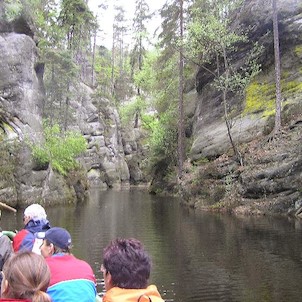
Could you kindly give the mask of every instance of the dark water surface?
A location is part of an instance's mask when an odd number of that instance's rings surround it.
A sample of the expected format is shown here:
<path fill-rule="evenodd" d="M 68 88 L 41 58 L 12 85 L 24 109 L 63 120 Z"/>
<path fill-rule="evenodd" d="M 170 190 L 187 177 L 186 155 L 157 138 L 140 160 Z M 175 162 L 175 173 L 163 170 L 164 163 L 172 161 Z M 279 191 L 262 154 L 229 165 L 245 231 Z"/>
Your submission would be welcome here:
<path fill-rule="evenodd" d="M 72 235 L 74 247 L 73 251 L 76 256 L 89 262 L 94 270 L 98 280 L 98 292 L 102 292 L 102 275 L 99 270 L 102 259 L 102 251 L 111 239 L 118 237 L 135 237 L 143 241 L 153 260 L 153 268 L 150 282 L 156 284 L 163 297 L 167 301 L 183 302 L 220 301 L 302 301 L 302 222 L 285 218 L 250 217 L 237 217 L 206 213 L 197 213 L 180 207 L 176 199 L 153 196 L 141 191 L 103 191 L 92 190 L 89 203 L 76 206 L 58 206 L 46 208 L 52 225 L 66 227 Z M 1 225 L 3 229 L 14 229 L 22 227 L 22 210 L 16 215 L 6 212 L 2 213 Z"/>

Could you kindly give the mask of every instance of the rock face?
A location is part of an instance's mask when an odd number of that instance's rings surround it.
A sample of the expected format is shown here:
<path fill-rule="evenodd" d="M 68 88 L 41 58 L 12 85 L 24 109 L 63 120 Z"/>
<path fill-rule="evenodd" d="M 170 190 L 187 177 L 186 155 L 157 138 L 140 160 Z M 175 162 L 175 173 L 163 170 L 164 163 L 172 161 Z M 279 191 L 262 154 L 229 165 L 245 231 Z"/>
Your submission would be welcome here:
<path fill-rule="evenodd" d="M 83 179 L 74 174 L 71 179 L 64 177 L 53 171 L 50 165 L 46 167 L 36 167 L 32 157 L 28 142 L 35 144 L 43 142 L 42 115 L 42 109 L 44 98 L 43 75 L 43 65 L 38 64 L 37 48 L 34 39 L 34 35 L 28 22 L 21 17 L 13 23 L 7 23 L 3 17 L 3 8 L 0 4 L 0 147 L 0 200 L 14 206 L 36 202 L 47 203 L 64 203 L 75 202 L 84 198 L 87 185 Z M 86 137 L 88 144 L 88 150 L 80 160 L 88 177 L 88 185 L 94 185 L 105 189 L 114 187 L 129 186 L 130 182 L 137 182 L 143 179 L 139 167 L 139 148 L 137 148 L 137 138 L 132 130 L 123 138 L 121 132 L 121 127 L 117 110 L 105 99 L 101 99 L 93 96 L 93 90 L 84 84 L 74 90 L 75 97 L 70 101 L 70 106 L 73 111 L 73 120 L 71 126 L 74 130 L 78 130 Z M 131 169 L 128 168 L 127 161 L 131 162 Z M 127 151 L 125 157 L 124 147 Z"/>
<path fill-rule="evenodd" d="M 130 182 L 130 173 L 125 159 L 121 131 L 121 126 L 118 114 L 116 109 L 112 107 L 107 99 L 98 98 L 93 96 L 94 91 L 86 85 L 82 84 L 77 90 L 78 97 L 71 102 L 71 106 L 75 113 L 74 120 L 73 129 L 77 130 L 83 133 L 88 143 L 88 149 L 82 160 L 86 169 L 89 183 L 93 186 L 97 186 L 104 189 L 111 188 L 118 188 L 122 186 L 129 186 Z"/>
<path fill-rule="evenodd" d="M 213 78 L 208 75 L 203 69 L 200 69 L 196 77 L 197 103 L 197 107 L 195 113 L 193 132 L 194 141 L 191 150 L 191 159 L 195 160 L 202 157 L 215 158 L 223 153 L 231 147 L 224 119 L 224 111 L 221 94 L 213 87 Z M 297 0 L 288 0 L 284 1 L 278 1 L 279 11 L 279 27 L 281 58 L 281 66 L 283 74 L 287 73 L 287 79 L 284 81 L 292 81 L 300 82 L 302 77 L 299 67 L 301 64 L 301 58 L 298 54 L 297 49 L 302 43 L 302 11 L 301 2 Z M 259 81 L 263 83 L 268 83 L 272 84 L 274 81 L 274 54 L 272 30 L 272 9 L 269 1 L 252 0 L 254 1 L 246 1 L 236 18 L 236 23 L 240 23 L 246 28 L 251 28 L 249 34 L 252 41 L 260 41 L 265 47 L 265 51 L 262 55 L 261 60 L 262 68 L 263 72 L 259 75 Z M 230 97 L 229 102 L 232 111 L 236 113 L 232 130 L 233 137 L 236 143 L 248 142 L 253 138 L 263 134 L 266 128 L 267 122 L 267 117 L 263 116 L 263 111 L 245 112 L 245 99 L 238 99 Z M 233 60 L 236 64 L 240 65 L 241 58 L 246 54 L 238 52 Z M 299 99 L 293 100 L 291 96 L 287 96 L 287 103 L 300 101 Z"/>
<path fill-rule="evenodd" d="M 197 104 L 194 117 L 193 130 L 193 141 L 190 157 L 191 161 L 203 163 L 211 161 L 199 168 L 200 187 L 202 192 L 192 193 L 194 189 L 190 184 L 190 180 L 184 179 L 185 195 L 196 200 L 195 206 L 199 207 L 220 202 L 224 204 L 232 203 L 233 211 L 240 213 L 283 213 L 299 211 L 298 205 L 302 198 L 301 189 L 301 142 L 302 96 L 302 10 L 301 1 L 297 0 L 278 1 L 279 34 L 281 55 L 282 83 L 282 115 L 283 133 L 273 142 L 268 142 L 265 136 L 273 130 L 274 119 L 273 106 L 270 111 L 264 106 L 260 106 L 251 110 L 247 110 L 247 97 L 242 99 L 230 98 L 229 103 L 235 114 L 232 132 L 234 140 L 243 155 L 245 163 L 244 167 L 239 167 L 231 157 L 233 153 L 224 120 L 224 110 L 221 95 L 212 87 L 213 78 L 209 77 L 202 69 L 198 71 L 196 80 L 197 86 L 196 100 Z M 258 104 L 265 103 L 267 99 L 261 87 L 270 88 L 274 99 L 274 52 L 272 30 L 272 10 L 270 1 L 251 0 L 245 2 L 237 16 L 235 22 L 251 28 L 250 35 L 252 41 L 260 41 L 265 47 L 265 52 L 261 55 L 262 70 L 255 80 L 255 87 L 259 90 L 255 99 Z M 243 53 L 236 53 L 235 63 L 239 64 Z"/>
<path fill-rule="evenodd" d="M 40 202 L 52 203 L 72 201 L 76 200 L 76 194 L 73 188 L 67 185 L 63 178 L 52 171 L 51 167 L 41 171 L 35 170 L 35 165 L 32 159 L 31 152 L 26 142 L 27 141 L 34 143 L 43 142 L 42 119 L 43 89 L 37 66 L 37 51 L 36 46 L 32 38 L 24 34 L 10 33 L 1 33 L 0 38 L 0 126 L 1 156 L 0 200 L 8 203 L 12 205 Z"/>

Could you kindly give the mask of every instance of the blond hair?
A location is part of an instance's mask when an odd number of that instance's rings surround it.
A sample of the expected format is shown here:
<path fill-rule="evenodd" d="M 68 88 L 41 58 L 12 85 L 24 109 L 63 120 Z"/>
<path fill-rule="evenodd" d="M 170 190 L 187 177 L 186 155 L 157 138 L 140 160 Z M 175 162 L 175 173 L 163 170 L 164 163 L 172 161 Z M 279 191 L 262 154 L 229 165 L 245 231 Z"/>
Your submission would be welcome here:
<path fill-rule="evenodd" d="M 28 251 L 19 252 L 10 257 L 3 267 L 3 278 L 7 283 L 7 287 L 3 288 L 1 295 L 3 298 L 20 299 L 29 299 L 33 302 L 51 302 L 51 298 L 46 292 L 48 286 L 50 281 L 50 271 L 44 257 Z"/>

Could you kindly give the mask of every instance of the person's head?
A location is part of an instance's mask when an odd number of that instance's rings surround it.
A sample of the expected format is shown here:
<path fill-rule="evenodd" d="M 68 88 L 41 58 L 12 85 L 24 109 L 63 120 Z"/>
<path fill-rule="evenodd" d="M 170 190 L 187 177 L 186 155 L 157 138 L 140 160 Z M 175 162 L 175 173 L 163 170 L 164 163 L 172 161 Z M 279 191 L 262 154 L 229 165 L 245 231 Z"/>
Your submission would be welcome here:
<path fill-rule="evenodd" d="M 46 220 L 47 216 L 45 210 L 41 205 L 37 204 L 33 204 L 29 206 L 24 210 L 24 212 L 23 221 L 25 225 L 31 220 L 37 221 L 38 220 Z"/>
<path fill-rule="evenodd" d="M 151 266 L 151 261 L 148 254 L 139 240 L 132 238 L 128 239 L 117 239 L 113 241 L 104 249 L 103 256 L 103 264 L 101 269 L 104 275 L 105 289 L 108 290 L 113 287 L 117 287 L 129 289 L 139 289 L 146 288 L 150 274 Z"/>
<path fill-rule="evenodd" d="M 23 252 L 19 252 L 11 256 L 4 265 L 2 273 L 1 294 L 1 298 L 20 299 L 28 299 L 34 302 L 51 302 L 51 298 L 46 293 L 46 291 L 50 281 L 50 272 L 47 264 L 42 256 L 28 251 Z"/>
<path fill-rule="evenodd" d="M 46 258 L 58 253 L 70 253 L 71 248 L 72 244 L 70 233 L 65 229 L 60 227 L 54 227 L 52 228 L 51 228 L 45 232 L 38 232 L 36 236 L 40 239 L 43 239 L 43 243 L 40 248 L 42 256 Z"/>

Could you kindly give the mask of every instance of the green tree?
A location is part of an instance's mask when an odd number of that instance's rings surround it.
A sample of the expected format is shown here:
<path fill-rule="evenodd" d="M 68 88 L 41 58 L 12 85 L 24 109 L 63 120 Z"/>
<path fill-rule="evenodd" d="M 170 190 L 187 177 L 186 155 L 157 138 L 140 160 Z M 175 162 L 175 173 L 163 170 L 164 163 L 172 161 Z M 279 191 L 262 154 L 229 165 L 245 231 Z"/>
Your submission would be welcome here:
<path fill-rule="evenodd" d="M 131 52 L 131 58 L 130 62 L 132 75 L 134 73 L 135 69 L 142 70 L 143 62 L 144 58 L 146 54 L 146 47 L 144 46 L 144 42 L 148 41 L 148 35 L 145 23 L 149 21 L 152 16 L 149 11 L 150 11 L 149 7 L 145 0 L 136 0 L 135 16 L 133 20 L 134 42 L 133 48 Z M 140 89 L 138 86 L 138 96 L 140 93 Z"/>
<path fill-rule="evenodd" d="M 173 112 L 177 126 L 178 148 L 178 178 L 181 178 L 185 153 L 184 117 L 183 106 L 183 97 L 185 82 L 185 69 L 186 69 L 183 51 L 183 41 L 185 33 L 184 29 L 186 26 L 188 16 L 187 11 L 188 5 L 191 1 L 175 0 L 174 1 L 166 2 L 160 12 L 162 19 L 162 30 L 159 36 L 160 41 L 159 41 L 158 45 L 161 51 L 157 63 L 159 67 L 157 74 L 157 79 L 158 83 L 157 87 L 161 93 L 157 98 L 157 107 L 159 114 Z M 174 115 L 176 111 L 178 114 Z M 171 138 L 174 136 L 168 136 Z"/>
<path fill-rule="evenodd" d="M 97 78 L 96 80 L 97 82 L 97 94 L 108 99 L 112 99 L 111 90 L 111 74 L 112 70 L 111 59 L 111 54 L 109 50 L 103 46 L 99 46 L 101 47 L 97 47 L 95 63 L 95 70 Z"/>
<path fill-rule="evenodd" d="M 64 32 L 66 36 L 67 48 L 72 51 L 76 54 L 83 49 L 87 48 L 87 45 L 90 45 L 90 39 L 96 27 L 96 21 L 86 2 L 82 0 L 62 0 L 60 13 L 58 19 L 59 25 L 62 26 Z"/>
<path fill-rule="evenodd" d="M 112 97 L 118 102 L 120 102 L 126 98 L 129 94 L 129 83 L 130 79 L 128 63 L 128 58 L 125 45 L 124 44 L 125 40 L 125 36 L 127 32 L 127 27 L 125 13 L 125 9 L 121 6 L 114 6 L 115 12 L 113 24 L 112 55 L 111 81 L 112 89 Z"/>
<path fill-rule="evenodd" d="M 71 92 L 69 88 L 72 81 L 74 86 L 79 70 L 72 58 L 70 51 L 56 50 L 47 50 L 47 58 L 45 58 L 46 67 L 45 72 L 44 82 L 46 90 L 46 99 L 43 112 L 44 117 L 49 119 L 52 125 L 56 121 L 62 125 L 63 129 L 67 130 L 68 124 L 71 117 L 69 111 L 69 101 L 72 96 Z"/>
<path fill-rule="evenodd" d="M 247 85 L 250 81 L 260 70 L 260 65 L 256 62 L 262 48 L 256 43 L 251 50 L 244 63 L 239 69 L 234 62 L 235 56 L 231 54 L 236 54 L 239 45 L 248 44 L 247 36 L 240 27 L 235 28 L 231 25 L 233 20 L 232 15 L 243 2 L 240 0 L 235 1 L 227 0 L 218 0 L 214 2 L 210 1 L 203 1 L 201 6 L 192 6 L 192 20 L 188 26 L 188 39 L 186 42 L 188 56 L 194 60 L 205 72 L 209 72 L 214 79 L 216 88 L 221 92 L 223 101 L 225 121 L 229 138 L 236 157 L 239 163 L 243 166 L 243 158 L 237 146 L 234 141 L 232 133 L 233 121 L 230 114 L 232 109 L 229 100 L 230 96 L 243 94 Z"/>
<path fill-rule="evenodd" d="M 148 41 L 147 29 L 145 23 L 151 19 L 151 15 L 149 12 L 149 7 L 145 0 L 136 0 L 136 5 L 135 16 L 133 20 L 134 36 L 134 45 L 130 55 L 131 75 L 133 75 L 137 70 L 138 72 L 142 70 L 144 58 L 146 54 L 146 49 L 144 45 L 144 42 Z M 134 117 L 134 127 L 137 128 L 138 126 L 139 120 L 142 114 L 141 110 L 142 106 L 136 106 L 136 111 Z M 144 96 L 143 96 L 139 82 L 136 82 L 137 98 L 139 104 L 144 101 Z"/>

